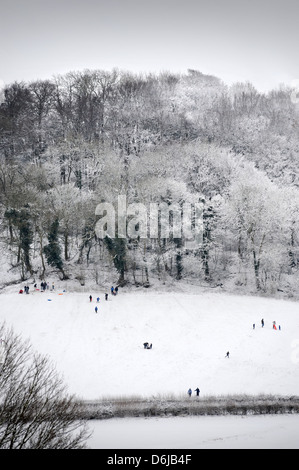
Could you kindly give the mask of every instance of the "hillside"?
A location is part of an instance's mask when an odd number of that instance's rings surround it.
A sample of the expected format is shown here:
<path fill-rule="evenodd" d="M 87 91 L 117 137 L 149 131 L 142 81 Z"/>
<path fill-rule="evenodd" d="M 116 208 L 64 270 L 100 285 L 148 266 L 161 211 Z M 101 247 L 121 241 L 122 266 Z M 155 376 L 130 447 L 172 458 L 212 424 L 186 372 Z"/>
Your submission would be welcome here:
<path fill-rule="evenodd" d="M 1 260 L 0 289 L 3 283 L 46 279 L 53 275 L 60 279 L 76 281 L 79 287 L 112 274 L 119 284 L 151 285 L 158 279 L 162 285 L 169 276 L 174 280 L 193 281 L 210 285 L 231 283 L 235 289 L 241 286 L 246 293 L 266 293 L 274 297 L 283 290 L 285 297 L 298 299 L 299 254 L 298 225 L 299 203 L 299 158 L 298 103 L 293 99 L 293 89 L 283 86 L 266 94 L 258 92 L 250 83 L 226 84 L 216 77 L 191 69 L 186 73 L 136 74 L 115 69 L 110 72 L 103 70 L 74 71 L 48 80 L 7 84 L 0 99 L 0 246 Z M 104 218 L 108 206 L 109 222 Z M 119 226 L 119 216 L 124 223 Z"/>
<path fill-rule="evenodd" d="M 227 394 L 260 394 L 299 395 L 298 353 L 295 348 L 299 337 L 299 324 L 298 303 L 288 301 L 195 291 L 181 292 L 140 292 L 122 290 L 117 296 L 104 301 L 104 292 L 90 292 L 80 293 L 59 291 L 42 293 L 38 291 L 20 295 L 17 287 L 11 288 L 0 296 L 0 320 L 14 327 L 15 331 L 30 339 L 35 349 L 50 356 L 64 377 L 70 392 L 84 399 L 94 399 L 110 396 L 149 396 L 163 394 L 185 395 L 189 387 L 201 389 L 201 396 Z M 146 341 L 153 344 L 153 350 L 145 350 L 142 345 Z M 282 330 L 273 330 L 271 323 L 275 320 Z M 98 294 L 100 298 L 98 314 L 94 310 Z M 261 318 L 265 320 L 265 327 L 261 327 Z M 229 359 L 225 357 L 227 350 L 231 353 Z M 89 294 L 93 294 L 93 302 L 89 301 Z"/>

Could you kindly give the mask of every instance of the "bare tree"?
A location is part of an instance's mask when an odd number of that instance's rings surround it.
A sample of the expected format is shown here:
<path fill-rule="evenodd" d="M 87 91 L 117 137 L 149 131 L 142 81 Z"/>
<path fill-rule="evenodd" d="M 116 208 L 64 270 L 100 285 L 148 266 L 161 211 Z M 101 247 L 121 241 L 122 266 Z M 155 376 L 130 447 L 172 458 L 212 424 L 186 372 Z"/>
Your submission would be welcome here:
<path fill-rule="evenodd" d="M 85 447 L 85 442 L 89 435 L 85 420 L 81 419 L 82 415 L 81 405 L 73 397 L 67 394 L 65 386 L 47 357 L 34 353 L 29 341 L 24 341 L 3 323 L 0 327 L 1 348 L 0 361 L 0 449 L 77 449 Z"/>

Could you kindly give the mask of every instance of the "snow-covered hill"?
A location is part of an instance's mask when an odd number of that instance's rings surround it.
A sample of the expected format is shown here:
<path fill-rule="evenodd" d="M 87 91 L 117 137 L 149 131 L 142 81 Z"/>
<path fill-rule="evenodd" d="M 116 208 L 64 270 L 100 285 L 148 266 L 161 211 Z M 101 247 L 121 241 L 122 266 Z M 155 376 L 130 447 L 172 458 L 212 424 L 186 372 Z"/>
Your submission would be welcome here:
<path fill-rule="evenodd" d="M 18 288 L 13 288 L 13 292 L 0 294 L 0 321 L 4 320 L 26 339 L 30 339 L 35 349 L 52 357 L 58 371 L 62 373 L 71 393 L 86 399 L 96 399 L 106 396 L 135 395 L 186 394 L 188 389 L 199 387 L 202 395 L 215 395 L 231 393 L 299 395 L 299 304 L 288 301 L 203 292 L 185 293 L 143 291 L 139 292 L 119 292 L 118 296 L 104 300 L 104 291 L 79 293 L 57 291 L 44 293 L 37 291 L 27 294 L 18 294 Z M 145 350 L 142 344 L 146 341 L 153 344 L 152 350 Z M 273 330 L 272 325 L 273 320 L 281 329 Z M 261 327 L 261 318 L 265 320 L 265 327 Z M 94 308 L 97 304 L 99 310 L 96 315 Z M 91 293 L 93 297 L 92 303 L 88 298 Z M 228 350 L 231 357 L 225 357 Z M 99 295 L 100 303 L 95 301 Z"/>

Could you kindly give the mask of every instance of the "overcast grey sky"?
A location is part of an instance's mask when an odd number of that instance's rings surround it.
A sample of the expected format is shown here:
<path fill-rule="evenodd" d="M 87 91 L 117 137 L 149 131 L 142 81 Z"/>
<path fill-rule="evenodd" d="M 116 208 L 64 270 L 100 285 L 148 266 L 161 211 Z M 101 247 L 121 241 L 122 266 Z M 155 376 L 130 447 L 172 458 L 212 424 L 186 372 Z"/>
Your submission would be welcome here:
<path fill-rule="evenodd" d="M 208 74 L 214 74 L 227 83 L 239 81 L 250 81 L 261 91 L 277 87 L 282 82 L 290 85 L 292 80 L 299 79 L 298 47 L 299 43 L 299 0 L 77 0 L 0 0 L 0 82 L 27 81 L 50 78 L 55 75 L 88 68 L 110 70 L 115 67 L 122 70 L 159 72 L 167 70 L 175 72 L 186 72 L 188 68 L 194 68 Z"/>

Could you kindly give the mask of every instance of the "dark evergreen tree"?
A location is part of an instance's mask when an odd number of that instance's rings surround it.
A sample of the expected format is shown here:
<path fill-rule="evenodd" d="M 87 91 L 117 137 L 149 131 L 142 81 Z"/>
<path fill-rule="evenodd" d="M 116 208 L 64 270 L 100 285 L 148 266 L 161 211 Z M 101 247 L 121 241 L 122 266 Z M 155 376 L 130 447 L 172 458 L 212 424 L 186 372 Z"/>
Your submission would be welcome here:
<path fill-rule="evenodd" d="M 116 238 L 112 239 L 112 238 L 106 236 L 104 240 L 106 246 L 109 252 L 112 257 L 114 265 L 119 274 L 118 285 L 125 285 L 126 260 L 126 239 L 120 238 Z"/>
<path fill-rule="evenodd" d="M 24 280 L 26 276 L 26 272 L 29 272 L 31 276 L 33 272 L 30 259 L 30 250 L 33 239 L 33 235 L 32 226 L 30 218 L 30 214 L 29 207 L 25 207 L 20 210 L 14 209 L 14 208 L 6 210 L 4 215 L 8 221 L 11 235 L 13 231 L 14 226 L 17 230 L 18 236 L 17 240 L 18 246 L 18 250 L 17 261 L 18 263 L 22 262 L 22 277 Z"/>
<path fill-rule="evenodd" d="M 63 279 L 67 279 L 66 275 L 63 268 L 63 262 L 61 256 L 61 249 L 59 245 L 58 235 L 59 225 L 59 221 L 57 217 L 51 225 L 50 230 L 48 236 L 48 245 L 44 246 L 44 251 L 47 261 L 49 265 L 57 268 L 63 275 Z"/>

